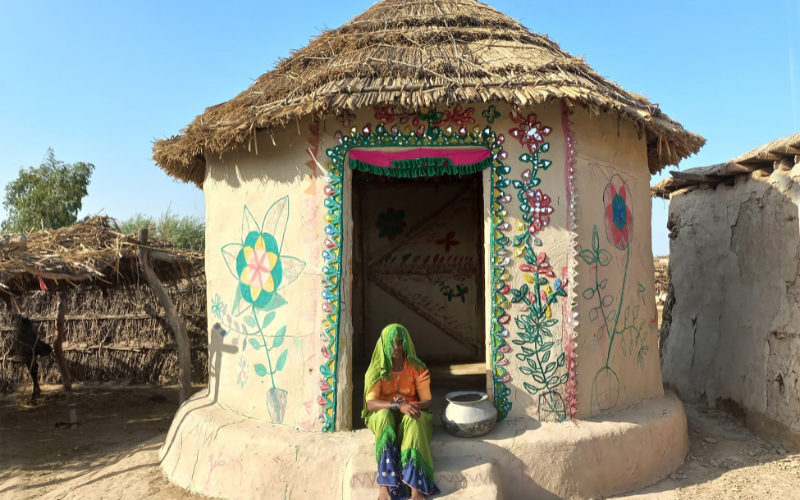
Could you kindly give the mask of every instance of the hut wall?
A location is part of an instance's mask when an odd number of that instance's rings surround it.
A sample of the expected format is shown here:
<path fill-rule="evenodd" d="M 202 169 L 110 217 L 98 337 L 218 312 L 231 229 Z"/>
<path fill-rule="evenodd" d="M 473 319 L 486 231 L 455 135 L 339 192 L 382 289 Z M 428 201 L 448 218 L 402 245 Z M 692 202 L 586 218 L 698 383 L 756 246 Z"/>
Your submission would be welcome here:
<path fill-rule="evenodd" d="M 700 189 L 672 197 L 669 205 L 670 263 L 674 300 L 671 323 L 663 349 L 663 380 L 676 389 L 682 398 L 706 405 L 743 410 L 748 426 L 763 436 L 795 449 L 800 448 L 800 389 L 798 382 L 800 351 L 800 282 L 796 279 L 800 270 L 800 231 L 798 227 L 797 185 L 800 169 L 795 167 L 790 176 L 779 172 L 759 181 L 743 175 L 734 186 L 717 185 L 716 189 Z"/>
<path fill-rule="evenodd" d="M 559 101 L 515 114 L 507 105 L 474 105 L 405 115 L 384 109 L 365 109 L 351 115 L 319 121 L 305 118 L 282 129 L 259 133 L 257 141 L 221 158 L 209 156 L 206 182 L 207 232 L 206 270 L 208 282 L 211 397 L 244 415 L 306 430 L 340 430 L 350 428 L 353 380 L 364 375 L 353 371 L 354 329 L 350 296 L 352 280 L 352 173 L 345 161 L 348 148 L 362 144 L 411 147 L 474 145 L 488 147 L 497 157 L 493 166 L 482 171 L 484 188 L 485 298 L 487 384 L 502 417 L 562 421 L 627 407 L 662 393 L 654 327 L 649 324 L 655 313 L 646 148 L 633 127 L 610 116 L 591 116 L 578 108 L 574 115 Z M 595 279 L 594 268 L 576 257 L 576 251 L 593 249 L 592 228 L 597 225 L 604 307 L 622 305 L 614 348 L 607 363 L 608 341 L 592 312 L 596 298 L 585 291 Z M 607 238 L 603 193 L 616 174 L 629 188 L 622 196 L 622 210 L 630 209 L 641 224 L 624 236 L 630 256 Z M 614 404 L 591 411 L 592 383 L 601 368 L 613 369 L 620 380 Z M 580 313 L 582 336 L 576 345 L 572 317 Z M 460 303 L 430 312 L 445 315 Z M 571 163 L 577 162 L 577 181 L 571 175 Z M 598 386 L 608 402 L 608 384 Z M 448 228 L 442 224 L 440 238 L 447 238 Z M 423 349 L 437 348 L 421 339 Z M 577 183 L 579 199 L 572 197 Z"/>
<path fill-rule="evenodd" d="M 645 399 L 663 395 L 658 352 L 658 320 L 654 286 L 654 268 L 651 244 L 651 204 L 645 140 L 631 123 L 608 114 L 590 115 L 586 109 L 576 109 L 572 119 L 577 146 L 578 239 L 577 280 L 572 285 L 578 297 L 578 389 L 580 393 L 577 416 L 583 417 L 595 416 L 628 407 Z"/>
<path fill-rule="evenodd" d="M 326 172 L 313 159 L 323 154 L 320 124 L 307 119 L 285 128 L 259 134 L 257 143 L 222 158 L 210 156 L 204 188 L 206 200 L 206 271 L 208 290 L 210 396 L 238 413 L 266 421 L 311 430 L 320 428 L 320 364 L 332 354 L 323 351 L 322 322 L 326 313 L 322 310 L 324 230 L 328 224 L 323 204 Z"/>
<path fill-rule="evenodd" d="M 165 319 L 163 311 L 147 285 L 110 289 L 106 298 L 100 289 L 80 289 L 69 292 L 66 319 L 66 341 L 63 349 L 74 382 L 96 382 L 125 381 L 131 383 L 151 383 L 168 384 L 177 382 L 178 362 L 174 337 Z M 186 324 L 192 345 L 192 378 L 195 383 L 207 382 L 206 308 L 205 279 L 201 276 L 167 288 Z M 12 349 L 13 331 L 9 309 L 3 306 L 0 310 L 0 393 L 30 385 L 30 378 L 22 364 L 15 360 Z M 44 340 L 52 344 L 56 336 L 55 326 L 57 299 L 52 293 L 36 292 L 16 300 L 21 312 L 32 318 Z M 42 383 L 60 383 L 60 377 L 53 356 L 40 359 L 40 379 Z"/>

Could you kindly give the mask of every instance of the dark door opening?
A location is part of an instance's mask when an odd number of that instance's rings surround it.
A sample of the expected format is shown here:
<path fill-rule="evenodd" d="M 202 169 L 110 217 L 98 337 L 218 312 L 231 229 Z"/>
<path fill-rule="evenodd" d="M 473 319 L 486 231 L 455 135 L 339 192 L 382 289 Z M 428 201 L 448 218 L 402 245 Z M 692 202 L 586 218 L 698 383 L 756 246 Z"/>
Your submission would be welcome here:
<path fill-rule="evenodd" d="M 481 174 L 409 179 L 396 179 L 355 171 L 353 175 L 353 271 L 352 308 L 354 332 L 353 358 L 354 395 L 354 428 L 361 427 L 360 413 L 363 402 L 363 376 L 381 331 L 387 324 L 400 323 L 409 328 L 419 356 L 431 369 L 435 422 L 444 406 L 444 393 L 454 390 L 486 390 L 484 298 L 484 206 Z"/>

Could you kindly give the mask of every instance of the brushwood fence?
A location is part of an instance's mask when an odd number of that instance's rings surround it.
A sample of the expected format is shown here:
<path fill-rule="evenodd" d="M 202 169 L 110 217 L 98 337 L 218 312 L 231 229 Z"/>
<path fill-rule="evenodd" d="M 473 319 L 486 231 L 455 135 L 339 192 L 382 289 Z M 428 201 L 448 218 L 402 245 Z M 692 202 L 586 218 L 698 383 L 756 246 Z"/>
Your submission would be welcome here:
<path fill-rule="evenodd" d="M 69 294 L 66 316 L 66 340 L 64 344 L 65 357 L 74 382 L 98 382 L 119 381 L 134 384 L 169 384 L 177 382 L 178 364 L 176 344 L 163 310 L 147 285 L 143 284 L 107 290 L 94 288 L 72 290 Z M 200 276 L 167 285 L 168 292 L 186 324 L 191 344 L 193 383 L 207 383 L 207 327 L 205 277 Z M 30 384 L 30 378 L 24 367 L 12 354 L 13 330 L 11 322 L 11 311 L 0 303 L 0 392 L 10 392 L 21 385 Z M 22 313 L 32 319 L 44 340 L 52 345 L 56 337 L 57 295 L 46 292 L 35 292 L 15 301 Z M 61 383 L 53 355 L 40 360 L 40 378 L 42 383 Z"/>

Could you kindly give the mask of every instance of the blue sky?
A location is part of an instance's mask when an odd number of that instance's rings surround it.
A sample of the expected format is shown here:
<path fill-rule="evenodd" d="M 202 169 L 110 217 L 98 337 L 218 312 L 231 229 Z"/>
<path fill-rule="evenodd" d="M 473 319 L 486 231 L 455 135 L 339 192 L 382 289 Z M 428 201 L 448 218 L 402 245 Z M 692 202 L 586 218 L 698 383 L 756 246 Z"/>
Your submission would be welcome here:
<path fill-rule="evenodd" d="M 88 161 L 97 165 L 83 213 L 103 212 L 122 219 L 139 211 L 157 215 L 170 207 L 174 213 L 203 216 L 203 193 L 192 186 L 171 181 L 151 160 L 151 140 L 175 134 L 206 107 L 230 99 L 292 50 L 302 47 L 323 28 L 335 28 L 373 4 L 369 0 L 346 1 L 142 1 L 0 1 L 0 187 L 16 176 L 19 167 L 39 164 L 49 146 L 62 161 Z M 534 32 L 546 33 L 572 55 L 582 56 L 600 73 L 632 91 L 644 94 L 687 128 L 706 137 L 709 142 L 699 155 L 682 162 L 681 169 L 718 163 L 771 140 L 800 130 L 800 0 L 726 1 L 573 1 L 491 0 L 490 5 L 519 20 Z M 654 201 L 654 254 L 667 254 L 666 202 Z"/>

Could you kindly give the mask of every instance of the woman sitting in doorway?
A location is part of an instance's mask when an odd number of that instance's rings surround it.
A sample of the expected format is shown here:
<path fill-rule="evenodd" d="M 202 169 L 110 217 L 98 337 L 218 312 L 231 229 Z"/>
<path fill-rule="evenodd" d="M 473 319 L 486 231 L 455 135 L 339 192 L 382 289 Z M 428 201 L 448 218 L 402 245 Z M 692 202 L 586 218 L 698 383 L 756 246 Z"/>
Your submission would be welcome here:
<path fill-rule="evenodd" d="M 430 449 L 432 426 L 430 376 L 426 366 L 418 359 L 408 331 L 405 327 L 393 323 L 383 330 L 375 348 L 370 365 L 365 376 L 365 393 L 362 417 L 376 438 L 376 453 L 378 468 L 377 482 L 380 488 L 379 500 L 396 500 L 403 499 L 420 500 L 439 492 L 433 481 L 433 465 Z"/>

